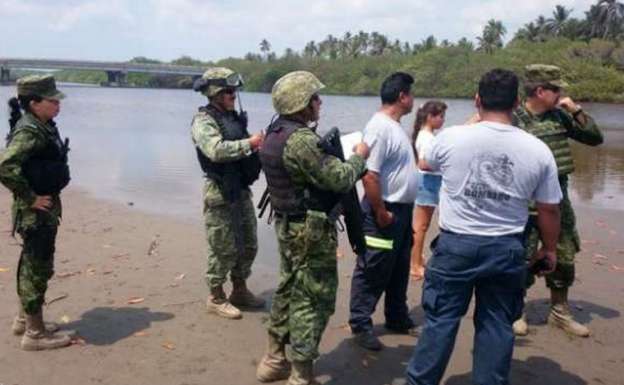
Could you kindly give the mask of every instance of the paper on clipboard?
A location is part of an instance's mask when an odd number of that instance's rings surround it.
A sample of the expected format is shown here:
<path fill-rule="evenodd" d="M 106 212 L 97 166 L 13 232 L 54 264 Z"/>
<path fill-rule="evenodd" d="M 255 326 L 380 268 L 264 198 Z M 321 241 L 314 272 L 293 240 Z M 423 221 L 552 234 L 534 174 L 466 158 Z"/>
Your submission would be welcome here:
<path fill-rule="evenodd" d="M 358 131 L 348 134 L 342 135 L 340 139 L 344 154 L 345 160 L 350 158 L 353 154 L 353 147 L 358 143 L 362 142 L 363 136 L 362 131 Z"/>

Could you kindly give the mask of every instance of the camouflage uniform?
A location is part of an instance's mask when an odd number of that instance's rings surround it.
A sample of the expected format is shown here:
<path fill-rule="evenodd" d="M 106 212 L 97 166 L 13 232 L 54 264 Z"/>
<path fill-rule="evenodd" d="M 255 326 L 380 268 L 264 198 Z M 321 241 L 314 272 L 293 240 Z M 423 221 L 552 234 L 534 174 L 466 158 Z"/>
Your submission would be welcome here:
<path fill-rule="evenodd" d="M 62 211 L 60 194 L 53 194 L 49 211 L 34 210 L 30 207 L 35 202 L 36 196 L 24 174 L 23 166 L 29 159 L 52 143 L 60 148 L 62 144 L 57 128 L 53 124 L 40 122 L 33 114 L 26 112 L 16 124 L 9 137 L 9 141 L 6 149 L 0 158 L 0 182 L 13 193 L 12 213 L 14 230 L 19 233 L 23 240 L 23 246 L 17 271 L 17 290 L 23 310 L 30 315 L 40 311 L 45 299 L 47 284 L 53 273 L 55 242 Z M 20 79 L 18 83 L 18 94 L 25 83 L 48 81 L 51 77 L 33 76 Z M 47 97 L 60 99 L 65 96 L 57 91 L 55 95 L 47 95 Z"/>
<path fill-rule="evenodd" d="M 312 101 L 312 97 L 325 86 L 311 73 L 304 71 L 294 71 L 280 78 L 273 87 L 272 96 L 274 108 L 280 116 L 268 129 L 260 154 L 272 206 L 275 211 L 276 220 L 275 227 L 280 251 L 280 275 L 278 287 L 273 297 L 268 333 L 268 348 L 257 369 L 256 378 L 262 382 L 270 382 L 288 378 L 287 385 L 309 385 L 315 383 L 313 371 L 314 361 L 318 356 L 318 346 L 330 316 L 334 313 L 338 282 L 336 257 L 337 237 L 334 218 L 328 216 L 341 193 L 349 191 L 365 170 L 365 159 L 356 154 L 345 162 L 320 150 L 319 145 L 320 137 L 303 122 L 316 119 L 321 100 Z M 290 364 L 286 358 L 286 345 L 288 345 Z"/>
<path fill-rule="evenodd" d="M 255 213 L 251 196 L 251 192 L 248 188 L 242 189 L 240 198 L 234 202 L 227 202 L 219 185 L 212 179 L 206 178 L 203 193 L 203 207 L 207 245 L 207 262 L 206 281 L 209 287 L 213 288 L 224 284 L 229 272 L 233 280 L 245 280 L 251 275 L 251 267 L 257 252 L 257 237 Z M 234 141 L 224 140 L 217 122 L 206 111 L 200 111 L 194 117 L 191 130 L 194 144 L 204 155 L 214 162 L 220 163 L 237 161 L 252 154 L 252 150 L 248 138 Z"/>
<path fill-rule="evenodd" d="M 285 343 L 290 342 L 291 360 L 296 361 L 309 361 L 317 358 L 320 339 L 330 317 L 334 312 L 337 287 L 338 283 L 336 259 L 337 238 L 335 225 L 324 212 L 308 210 L 303 221 L 290 220 L 278 216 L 275 225 L 280 254 L 280 278 L 277 290 L 273 296 L 269 332 Z M 301 188 L 311 185 L 323 190 L 338 192 L 346 192 L 351 188 L 365 170 L 365 160 L 358 156 L 354 156 L 344 163 L 334 157 L 323 154 L 317 146 L 320 137 L 307 127 L 302 127 L 288 138 L 283 157 L 284 163 L 295 185 Z"/>
<path fill-rule="evenodd" d="M 524 107 L 519 107 L 515 112 L 517 125 L 543 140 L 552 150 L 558 165 L 560 186 L 564 196 L 560 203 L 561 217 L 561 230 L 557 248 L 557 266 L 555 272 L 546 275 L 546 283 L 549 288 L 567 288 L 573 284 L 575 274 L 574 263 L 575 255 L 580 249 L 580 241 L 576 225 L 575 215 L 568 194 L 568 175 L 574 171 L 573 161 L 571 151 L 567 142 L 569 138 L 585 144 L 594 146 L 602 143 L 603 137 L 591 116 L 585 115 L 587 122 L 584 126 L 566 112 L 560 109 L 551 110 L 539 116 L 534 116 Z M 535 219 L 533 216 L 527 229 L 527 259 L 537 252 L 539 240 L 539 231 L 535 223 Z M 527 289 L 536 281 L 534 276 L 528 275 Z"/>

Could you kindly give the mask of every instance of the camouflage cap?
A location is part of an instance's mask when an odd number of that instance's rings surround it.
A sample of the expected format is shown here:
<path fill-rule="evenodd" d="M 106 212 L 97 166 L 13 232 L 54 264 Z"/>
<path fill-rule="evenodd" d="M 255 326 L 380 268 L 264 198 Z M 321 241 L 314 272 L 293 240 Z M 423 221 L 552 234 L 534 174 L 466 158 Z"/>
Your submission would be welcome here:
<path fill-rule="evenodd" d="M 60 100 L 66 97 L 65 95 L 57 89 L 54 77 L 51 75 L 28 75 L 17 80 L 17 92 L 18 96 L 37 96 L 49 99 Z"/>
<path fill-rule="evenodd" d="M 237 88 L 242 87 L 243 83 L 242 78 L 239 74 L 232 70 L 224 67 L 212 67 L 205 71 L 201 78 L 194 86 L 195 89 L 208 97 L 212 97 L 227 87 Z M 222 85 L 210 84 L 210 81 L 222 81 Z"/>
<path fill-rule="evenodd" d="M 561 70 L 558 66 L 542 64 L 532 64 L 525 67 L 525 81 L 529 83 L 540 84 L 546 84 L 561 88 L 564 88 L 570 85 L 562 79 Z"/>
<path fill-rule="evenodd" d="M 277 80 L 272 89 L 272 100 L 275 111 L 282 115 L 287 115 L 295 113 L 304 109 L 309 103 L 311 97 L 325 86 L 315 75 L 307 71 L 295 71 L 287 74 Z"/>

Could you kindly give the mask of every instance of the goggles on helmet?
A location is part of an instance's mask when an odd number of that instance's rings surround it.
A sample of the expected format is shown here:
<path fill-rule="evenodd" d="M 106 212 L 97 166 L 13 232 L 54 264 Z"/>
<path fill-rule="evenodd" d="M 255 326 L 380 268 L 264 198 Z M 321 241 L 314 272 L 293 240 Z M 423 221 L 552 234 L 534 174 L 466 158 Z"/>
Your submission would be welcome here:
<path fill-rule="evenodd" d="M 233 73 L 224 78 L 214 79 L 206 79 L 200 78 L 195 81 L 192 88 L 196 91 L 201 91 L 209 86 L 224 87 L 232 87 L 237 88 L 241 87 L 245 84 L 241 75 L 237 73 Z"/>

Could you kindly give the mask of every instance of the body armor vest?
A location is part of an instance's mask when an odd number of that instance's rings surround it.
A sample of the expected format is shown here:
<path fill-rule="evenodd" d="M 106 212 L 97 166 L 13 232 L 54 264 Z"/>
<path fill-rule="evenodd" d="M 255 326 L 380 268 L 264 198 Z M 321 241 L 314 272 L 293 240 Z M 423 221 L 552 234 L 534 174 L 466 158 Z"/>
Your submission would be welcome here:
<path fill-rule="evenodd" d="M 267 188 L 269 192 L 272 209 L 279 214 L 294 215 L 304 215 L 308 209 L 326 212 L 331 215 L 330 211 L 335 208 L 342 195 L 328 191 L 321 190 L 312 185 L 298 186 L 294 184 L 283 162 L 283 155 L 286 143 L 290 137 L 297 129 L 305 127 L 300 123 L 279 117 L 267 130 L 267 134 L 260 152 L 260 157 L 267 182 Z"/>
<path fill-rule="evenodd" d="M 32 155 L 28 159 L 22 166 L 24 176 L 28 181 L 31 188 L 36 194 L 42 196 L 59 194 L 63 188 L 67 186 L 71 178 L 68 163 L 69 140 L 62 141 L 60 135 L 53 122 L 47 123 L 53 130 L 49 130 L 38 126 L 26 125 L 20 126 L 19 121 L 17 125 L 7 137 L 7 144 L 10 143 L 15 134 L 22 129 L 29 127 L 43 132 L 47 140 L 46 146 Z"/>
<path fill-rule="evenodd" d="M 247 188 L 258 178 L 261 168 L 258 154 L 254 153 L 249 156 L 236 161 L 223 163 L 214 162 L 204 155 L 200 149 L 196 147 L 197 156 L 202 170 L 205 174 L 207 178 L 214 180 L 223 190 L 225 196 L 230 202 L 238 198 L 241 189 Z M 201 112 L 207 113 L 216 121 L 223 139 L 229 141 L 241 140 L 249 137 L 246 120 L 234 111 L 230 112 L 222 112 L 210 105 L 198 109 Z"/>
<path fill-rule="evenodd" d="M 292 134 L 299 128 L 303 127 L 302 124 L 286 119 L 280 118 L 269 126 L 263 145 L 260 151 L 260 158 L 267 182 L 267 187 L 269 192 L 272 209 L 281 214 L 297 215 L 306 213 L 305 206 L 303 202 L 304 197 L 303 194 L 298 194 L 294 184 L 284 165 L 283 159 L 283 155 L 286 143 Z"/>
<path fill-rule="evenodd" d="M 545 113 L 538 119 L 529 116 L 527 112 L 523 110 L 518 110 L 514 116 L 514 124 L 535 136 L 544 142 L 550 149 L 556 161 L 559 176 L 564 176 L 574 172 L 574 163 L 565 125 L 570 118 L 559 110 L 552 110 Z"/>

